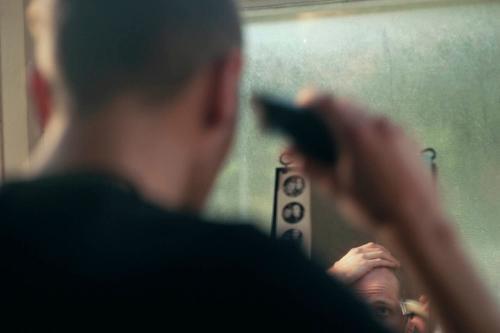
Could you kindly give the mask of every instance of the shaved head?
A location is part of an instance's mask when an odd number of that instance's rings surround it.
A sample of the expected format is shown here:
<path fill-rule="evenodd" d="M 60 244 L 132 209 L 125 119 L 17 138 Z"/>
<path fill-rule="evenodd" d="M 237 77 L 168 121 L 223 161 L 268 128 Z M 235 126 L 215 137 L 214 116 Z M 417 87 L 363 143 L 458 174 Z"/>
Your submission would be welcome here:
<path fill-rule="evenodd" d="M 119 94 L 135 93 L 153 102 L 175 96 L 192 77 L 205 65 L 223 56 L 233 48 L 239 48 L 241 44 L 240 23 L 236 7 L 232 0 L 56 0 L 33 0 L 28 12 L 30 27 L 35 40 L 36 61 L 45 76 L 49 79 L 56 90 L 64 88 L 75 109 L 82 112 L 96 111 Z"/>

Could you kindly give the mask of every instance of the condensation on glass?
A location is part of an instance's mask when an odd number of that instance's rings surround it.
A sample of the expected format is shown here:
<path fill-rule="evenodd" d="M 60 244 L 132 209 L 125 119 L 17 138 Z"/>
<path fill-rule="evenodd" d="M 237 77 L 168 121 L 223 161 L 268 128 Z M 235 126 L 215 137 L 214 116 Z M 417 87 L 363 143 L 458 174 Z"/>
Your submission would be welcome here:
<path fill-rule="evenodd" d="M 213 195 L 210 213 L 230 217 L 255 218 L 263 230 L 270 230 L 272 213 L 274 177 L 283 142 L 261 135 L 249 105 L 251 92 L 267 91 L 292 98 L 302 87 L 315 87 L 353 98 L 402 122 L 425 147 L 432 146 L 439 152 L 439 175 L 443 194 L 450 214 L 457 222 L 465 242 L 494 290 L 500 290 L 500 147 L 500 1 L 426 1 L 396 2 L 366 1 L 362 3 L 339 4 L 311 7 L 303 6 L 285 10 L 267 11 L 265 15 L 250 13 L 245 28 L 247 65 L 241 99 L 240 134 L 233 153 Z"/>

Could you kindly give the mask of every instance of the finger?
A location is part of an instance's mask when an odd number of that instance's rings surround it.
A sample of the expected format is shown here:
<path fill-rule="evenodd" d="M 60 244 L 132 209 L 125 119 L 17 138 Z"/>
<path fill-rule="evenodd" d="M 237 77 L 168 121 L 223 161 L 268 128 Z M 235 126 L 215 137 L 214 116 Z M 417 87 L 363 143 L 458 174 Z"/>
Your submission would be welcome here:
<path fill-rule="evenodd" d="M 297 96 L 296 101 L 297 105 L 302 106 L 307 106 L 313 104 L 315 104 L 316 101 L 321 98 L 321 96 L 319 92 L 311 88 L 308 88 L 301 90 Z"/>
<path fill-rule="evenodd" d="M 369 252 L 364 254 L 364 259 L 368 260 L 379 259 L 383 259 L 392 262 L 398 267 L 400 266 L 400 262 L 398 260 L 388 253 L 383 251 L 375 251 L 373 252 Z"/>
<path fill-rule="evenodd" d="M 421 295 L 419 298 L 419 302 L 423 304 L 429 303 L 430 301 L 429 297 L 426 295 Z"/>
<path fill-rule="evenodd" d="M 422 295 L 419 299 L 419 301 L 423 306 L 426 311 L 429 311 L 430 305 L 430 300 L 428 296 L 424 295 Z"/>
<path fill-rule="evenodd" d="M 317 91 L 310 89 L 305 89 L 298 94 L 297 99 L 297 104 L 303 107 L 307 107 L 318 113 L 329 126 L 332 130 L 335 137 L 343 142 L 344 130 L 352 127 L 356 127 L 364 122 L 373 118 L 367 111 L 367 109 L 345 99 L 336 99 L 330 94 L 322 94 Z M 337 138 L 337 133 L 339 134 Z"/>
<path fill-rule="evenodd" d="M 344 110 L 344 108 L 337 108 L 335 105 L 334 100 L 332 96 L 327 94 L 321 94 L 315 90 L 309 89 L 305 89 L 300 92 L 297 97 L 297 104 L 302 107 L 306 107 L 311 109 L 318 113 L 329 126 L 331 130 L 335 128 L 330 125 L 338 123 L 332 119 L 336 117 L 335 113 L 338 111 Z"/>
<path fill-rule="evenodd" d="M 367 118 L 367 114 L 364 110 L 345 101 L 338 101 L 330 95 L 321 95 L 311 90 L 307 90 L 299 94 L 298 101 L 301 105 L 306 106 L 318 114 L 323 120 L 331 131 L 332 137 L 339 147 L 343 147 L 340 158 L 334 170 L 322 164 L 303 156 L 305 166 L 304 171 L 310 174 L 314 180 L 324 178 L 325 174 L 333 182 L 328 185 L 334 187 L 335 192 L 346 192 L 348 188 L 346 181 L 349 177 L 351 166 L 349 160 L 349 150 L 348 145 L 345 145 L 343 141 L 348 136 L 345 134 L 350 132 L 347 128 L 355 124 L 362 123 L 363 119 Z"/>
<path fill-rule="evenodd" d="M 369 243 L 363 245 L 358 248 L 360 249 L 371 249 L 377 246 L 377 244 L 373 242 L 369 242 Z"/>
<path fill-rule="evenodd" d="M 384 267 L 387 268 L 394 268 L 394 269 L 399 267 L 397 264 L 392 261 L 380 258 L 376 258 L 378 259 L 373 259 L 368 261 L 368 265 L 369 265 L 371 269 L 380 268 Z"/>
<path fill-rule="evenodd" d="M 348 140 L 346 143 L 346 135 L 354 128 L 358 128 L 371 119 L 372 117 L 365 109 L 351 102 L 344 99 L 335 99 L 330 96 L 322 96 L 321 98 L 317 98 L 312 108 L 319 113 L 332 129 L 336 139 L 340 141 L 340 144 L 349 144 Z"/>
<path fill-rule="evenodd" d="M 370 242 L 360 247 L 361 250 L 363 250 L 363 252 L 375 252 L 373 251 L 380 252 L 385 252 L 390 254 L 390 251 L 389 251 L 383 246 L 379 244 L 372 242 Z"/>
<path fill-rule="evenodd" d="M 383 246 L 379 244 L 373 243 L 368 243 L 363 249 L 365 254 L 370 256 L 372 258 L 368 258 L 370 259 L 377 258 L 377 256 L 390 260 L 392 260 L 398 263 L 399 265 L 399 260 L 396 259 L 388 249 Z"/>
<path fill-rule="evenodd" d="M 374 251 L 372 250 L 382 251 L 391 254 L 391 252 L 385 247 L 384 246 L 377 243 L 371 242 L 368 243 L 360 247 L 360 249 L 363 249 L 367 251 Z"/>

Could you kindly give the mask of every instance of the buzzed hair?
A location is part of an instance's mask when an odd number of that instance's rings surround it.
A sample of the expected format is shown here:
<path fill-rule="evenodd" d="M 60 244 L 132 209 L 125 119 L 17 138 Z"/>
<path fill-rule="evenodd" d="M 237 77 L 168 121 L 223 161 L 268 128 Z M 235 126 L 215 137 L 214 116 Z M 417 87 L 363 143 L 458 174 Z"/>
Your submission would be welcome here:
<path fill-rule="evenodd" d="M 237 8 L 233 0 L 55 0 L 54 13 L 54 53 L 56 66 L 63 84 L 74 106 L 82 112 L 90 112 L 99 108 L 120 94 L 131 92 L 138 93 L 152 101 L 163 100 L 176 95 L 183 87 L 203 66 L 224 56 L 229 50 L 241 46 L 242 40 L 240 22 Z"/>

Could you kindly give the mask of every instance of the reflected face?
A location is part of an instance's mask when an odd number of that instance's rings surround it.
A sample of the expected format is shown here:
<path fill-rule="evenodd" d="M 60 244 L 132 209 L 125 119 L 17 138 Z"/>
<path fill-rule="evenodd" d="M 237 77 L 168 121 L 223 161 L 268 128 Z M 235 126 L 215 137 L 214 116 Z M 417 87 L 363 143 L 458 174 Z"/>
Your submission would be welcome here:
<path fill-rule="evenodd" d="M 393 271 L 385 268 L 377 268 L 372 271 L 356 282 L 354 286 L 356 290 L 368 303 L 374 311 L 375 315 L 390 328 L 397 332 L 403 332 L 404 328 L 404 320 L 400 306 L 400 285 L 398 280 Z"/>

